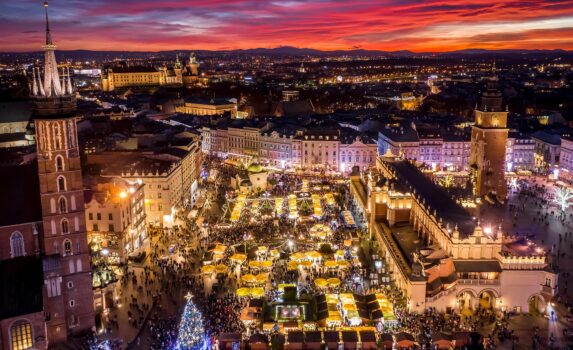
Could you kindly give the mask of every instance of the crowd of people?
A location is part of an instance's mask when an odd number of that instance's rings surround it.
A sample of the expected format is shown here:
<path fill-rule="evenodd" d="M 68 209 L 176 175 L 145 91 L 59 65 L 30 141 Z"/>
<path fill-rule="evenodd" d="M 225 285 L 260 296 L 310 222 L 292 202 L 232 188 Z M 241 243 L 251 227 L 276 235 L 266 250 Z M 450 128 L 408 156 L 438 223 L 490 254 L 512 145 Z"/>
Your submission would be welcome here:
<path fill-rule="evenodd" d="M 338 195 L 336 206 L 323 206 L 323 216 L 307 223 L 293 220 L 285 216 L 262 218 L 245 215 L 237 222 L 229 224 L 220 219 L 226 209 L 230 210 L 233 197 L 228 181 L 236 175 L 236 168 L 218 165 L 218 173 L 214 181 L 203 183 L 202 192 L 211 204 L 200 213 L 206 218 L 207 225 L 197 225 L 197 221 L 186 216 L 186 212 L 177 215 L 174 227 L 151 231 L 149 256 L 139 265 L 125 267 L 118 286 L 119 296 L 117 303 L 127 308 L 128 324 L 136 333 L 135 340 L 127 346 L 135 349 L 147 346 L 152 350 L 171 349 L 177 340 L 180 315 L 184 302 L 183 295 L 189 292 L 193 295 L 193 301 L 204 316 L 205 335 L 213 339 L 222 333 L 243 333 L 247 330 L 240 318 L 240 312 L 248 304 L 248 299 L 239 297 L 233 292 L 242 285 L 240 275 L 259 272 L 245 265 L 238 269 L 228 261 L 232 253 L 243 253 L 254 259 L 256 247 L 261 244 L 280 250 L 280 256 L 274 259 L 268 282 L 271 287 L 266 289 L 266 297 L 272 300 L 280 295 L 277 290 L 278 283 L 294 283 L 304 292 L 310 294 L 324 293 L 313 282 L 318 278 L 338 277 L 341 281 L 341 285 L 333 290 L 352 290 L 360 293 L 383 292 L 396 302 L 398 321 L 394 328 L 407 330 L 416 335 L 418 343 L 424 348 L 431 349 L 432 337 L 436 332 L 462 330 L 475 331 L 495 323 L 492 333 L 485 337 L 485 344 L 492 349 L 501 341 L 508 340 L 516 344 L 520 341 L 509 328 L 506 321 L 497 319 L 490 311 L 478 310 L 470 316 L 446 315 L 429 311 L 423 314 L 408 314 L 400 305 L 401 294 L 396 288 L 368 284 L 368 277 L 371 273 L 369 255 L 344 245 L 360 228 L 345 226 L 340 215 L 341 207 L 351 210 L 360 223 L 360 214 L 347 195 L 347 188 L 334 181 L 314 184 Z M 319 264 L 295 271 L 286 268 L 291 253 L 317 249 L 316 241 L 309 239 L 309 229 L 315 223 L 321 223 L 333 230 L 325 247 L 318 247 L 324 255 L 332 254 L 337 248 L 345 251 L 344 259 L 351 261 L 359 260 L 360 264 L 353 263 L 346 269 L 328 269 Z M 542 187 L 533 187 L 526 191 L 521 191 L 509 208 L 516 217 L 531 203 L 539 206 L 539 215 L 533 219 L 539 221 L 558 220 L 566 223 L 572 218 L 547 212 L 547 199 Z M 231 268 L 229 272 L 207 276 L 200 272 L 203 262 L 213 259 L 212 249 L 220 243 L 229 247 L 222 258 Z M 275 184 L 267 196 L 284 196 L 300 190 L 300 176 L 276 173 L 272 178 Z M 122 325 L 114 312 L 105 316 L 105 333 L 117 335 Z M 566 243 L 573 247 L 572 232 L 564 232 L 555 251 L 557 257 L 565 253 Z M 113 349 L 123 347 L 120 342 L 92 343 L 94 349 Z M 533 344 L 539 344 L 543 339 L 538 335 L 532 338 Z M 307 207 L 312 208 L 310 200 Z"/>

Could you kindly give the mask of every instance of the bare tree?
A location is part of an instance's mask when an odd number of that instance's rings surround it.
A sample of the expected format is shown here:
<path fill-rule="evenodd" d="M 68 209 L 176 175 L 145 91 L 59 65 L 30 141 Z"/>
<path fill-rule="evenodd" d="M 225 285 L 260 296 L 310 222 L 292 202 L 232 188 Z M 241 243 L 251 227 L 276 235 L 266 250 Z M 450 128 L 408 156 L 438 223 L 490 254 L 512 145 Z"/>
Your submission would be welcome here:
<path fill-rule="evenodd" d="M 566 187 L 562 187 L 560 186 L 555 189 L 555 202 L 560 206 L 562 211 L 566 211 L 571 204 L 571 199 L 573 199 L 573 192 L 572 190 Z"/>

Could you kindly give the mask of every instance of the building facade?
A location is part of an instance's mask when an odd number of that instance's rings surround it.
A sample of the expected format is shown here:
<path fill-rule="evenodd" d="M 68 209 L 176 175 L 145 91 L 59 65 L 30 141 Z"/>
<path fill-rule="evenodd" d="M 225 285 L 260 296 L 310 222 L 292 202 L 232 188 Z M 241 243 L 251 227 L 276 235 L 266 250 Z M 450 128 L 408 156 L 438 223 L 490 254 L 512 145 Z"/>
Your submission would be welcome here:
<path fill-rule="evenodd" d="M 340 132 L 336 129 L 310 129 L 305 132 L 301 140 L 301 148 L 302 152 L 301 161 L 301 169 L 314 171 L 318 170 L 323 171 L 339 171 L 339 158 L 340 154 L 339 150 L 340 140 Z"/>
<path fill-rule="evenodd" d="M 144 194 L 144 184 L 137 182 L 131 183 L 119 178 L 115 178 L 95 185 L 86 195 L 85 211 L 86 215 L 86 224 L 88 235 L 88 241 L 95 251 L 100 252 L 106 259 L 109 264 L 126 263 L 129 255 L 133 255 L 143 252 L 146 246 L 149 246 L 145 211 Z"/>
<path fill-rule="evenodd" d="M 244 126 L 245 121 L 234 121 L 231 125 L 212 127 L 205 127 L 201 128 L 202 146 L 202 152 L 221 157 L 230 157 L 248 161 L 255 161 L 261 164 L 284 169 L 293 169 L 319 171 L 329 171 L 349 173 L 354 165 L 363 170 L 374 165 L 377 145 L 370 138 L 348 129 L 343 130 L 336 128 L 311 128 L 294 127 L 290 125 L 274 125 L 270 123 L 251 123 Z"/>
<path fill-rule="evenodd" d="M 292 152 L 292 142 L 294 136 L 292 130 L 271 129 L 265 132 L 262 132 L 259 137 L 259 151 L 258 158 L 261 163 L 284 169 L 293 167 Z"/>
<path fill-rule="evenodd" d="M 469 137 L 463 132 L 444 132 L 435 127 L 423 128 L 416 129 L 406 126 L 389 127 L 379 132 L 378 139 L 378 154 L 382 155 L 388 153 L 400 156 L 406 159 L 416 161 L 429 167 L 436 169 L 456 171 L 467 171 L 469 167 L 470 149 L 471 142 Z"/>
<path fill-rule="evenodd" d="M 519 171 L 524 170 L 529 171 L 534 170 L 534 164 L 535 142 L 533 139 L 523 134 L 510 132 L 507 140 L 506 153 L 506 171 Z"/>
<path fill-rule="evenodd" d="M 158 67 L 148 66 L 129 66 L 125 65 L 107 68 L 102 70 L 101 77 L 101 89 L 104 91 L 113 91 L 116 89 L 136 87 L 162 86 L 167 85 L 176 86 L 184 84 L 184 76 L 186 81 L 187 85 L 193 85 L 197 79 L 196 75 L 191 74 L 192 71 L 196 71 L 198 67 L 197 63 L 190 63 L 185 67 L 183 67 L 177 54 L 176 60 L 173 65 L 169 67 L 165 66 Z"/>
<path fill-rule="evenodd" d="M 365 137 L 359 137 L 352 136 L 350 137 L 343 137 L 340 144 L 339 149 L 340 156 L 339 163 L 339 168 L 341 173 L 350 173 L 355 166 L 356 166 L 363 171 L 371 167 L 375 164 L 377 144 L 369 138 Z"/>
<path fill-rule="evenodd" d="M 531 135 L 535 145 L 534 152 L 534 167 L 537 172 L 544 174 L 552 174 L 559 166 L 560 160 L 562 136 L 568 137 L 567 135 L 563 135 L 545 132 L 546 131 L 538 131 Z"/>
<path fill-rule="evenodd" d="M 181 208 L 192 204 L 197 194 L 197 184 L 202 168 L 202 155 L 200 142 L 191 142 L 190 144 L 171 148 L 158 153 L 125 151 L 113 152 L 102 152 L 88 155 L 87 160 L 88 165 L 92 166 L 96 165 L 102 168 L 102 177 L 109 178 L 119 177 L 132 183 L 141 183 L 145 185 L 144 196 L 146 224 L 169 226 L 173 225 L 176 213 Z"/>
<path fill-rule="evenodd" d="M 234 116 L 236 115 L 237 111 L 237 104 L 228 100 L 219 98 L 214 98 L 209 100 L 190 100 L 186 101 L 181 105 L 175 107 L 176 112 L 187 114 L 203 116 L 208 116 L 221 115 L 227 112 Z"/>

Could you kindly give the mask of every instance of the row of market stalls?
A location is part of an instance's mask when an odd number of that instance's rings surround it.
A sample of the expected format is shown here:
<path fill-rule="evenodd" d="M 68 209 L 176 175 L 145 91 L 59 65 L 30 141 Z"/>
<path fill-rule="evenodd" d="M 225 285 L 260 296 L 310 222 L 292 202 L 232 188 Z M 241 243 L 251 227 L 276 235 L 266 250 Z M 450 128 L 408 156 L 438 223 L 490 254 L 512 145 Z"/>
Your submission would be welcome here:
<path fill-rule="evenodd" d="M 336 205 L 334 194 L 330 192 L 323 195 L 315 193 L 311 194 L 307 192 L 301 192 L 297 194 L 292 194 L 286 197 L 287 208 L 285 206 L 285 198 L 281 197 L 276 197 L 272 198 L 268 197 L 254 198 L 248 199 L 245 194 L 240 194 L 233 200 L 234 202 L 229 220 L 233 223 L 239 221 L 244 210 L 248 209 L 252 214 L 256 214 L 262 209 L 266 208 L 271 214 L 273 211 L 275 215 L 283 215 L 286 208 L 288 211 L 288 217 L 292 219 L 298 218 L 300 214 L 300 205 L 311 205 L 312 209 L 311 213 L 314 218 L 321 218 L 323 215 L 323 205 L 330 206 Z"/>
<path fill-rule="evenodd" d="M 295 350 L 310 349 L 321 349 L 323 343 L 330 349 L 338 349 L 341 344 L 346 348 L 350 350 L 360 348 L 366 350 L 377 349 L 378 340 L 375 331 L 366 329 L 362 330 L 349 330 L 339 331 L 317 331 L 305 332 L 297 331 L 288 333 L 286 339 L 286 348 Z"/>
<path fill-rule="evenodd" d="M 357 349 L 370 350 L 379 349 L 383 350 L 400 349 L 421 349 L 414 336 L 408 332 L 386 333 L 378 333 L 370 327 L 360 327 L 352 329 L 316 331 L 290 331 L 283 337 L 279 338 L 280 344 L 276 344 L 288 350 L 320 350 L 325 348 L 330 349 L 339 349 L 352 350 Z M 468 345 L 476 342 L 477 333 L 466 332 L 440 333 L 432 334 L 432 349 L 442 350 L 459 349 L 465 349 Z M 252 335 L 245 341 L 252 350 L 267 350 L 271 348 L 272 339 L 266 333 L 257 333 Z M 219 350 L 231 350 L 240 349 L 241 337 L 239 333 L 220 334 L 218 341 Z"/>
<path fill-rule="evenodd" d="M 376 294 L 364 295 L 349 293 L 329 293 L 316 296 L 317 310 L 317 322 L 323 327 L 341 327 L 344 323 L 350 326 L 359 326 L 373 322 L 379 322 L 388 329 L 396 326 L 397 320 L 390 302 L 383 294 Z"/>

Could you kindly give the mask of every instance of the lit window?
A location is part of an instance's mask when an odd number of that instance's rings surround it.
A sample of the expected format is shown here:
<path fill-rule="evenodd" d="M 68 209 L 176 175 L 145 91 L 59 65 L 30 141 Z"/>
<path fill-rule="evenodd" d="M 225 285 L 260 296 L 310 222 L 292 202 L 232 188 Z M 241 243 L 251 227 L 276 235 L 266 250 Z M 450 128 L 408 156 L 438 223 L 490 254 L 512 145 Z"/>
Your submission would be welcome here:
<path fill-rule="evenodd" d="M 14 323 L 10 328 L 11 342 L 11 350 L 22 350 L 29 349 L 33 347 L 32 329 L 30 322 L 23 320 L 19 320 Z"/>

